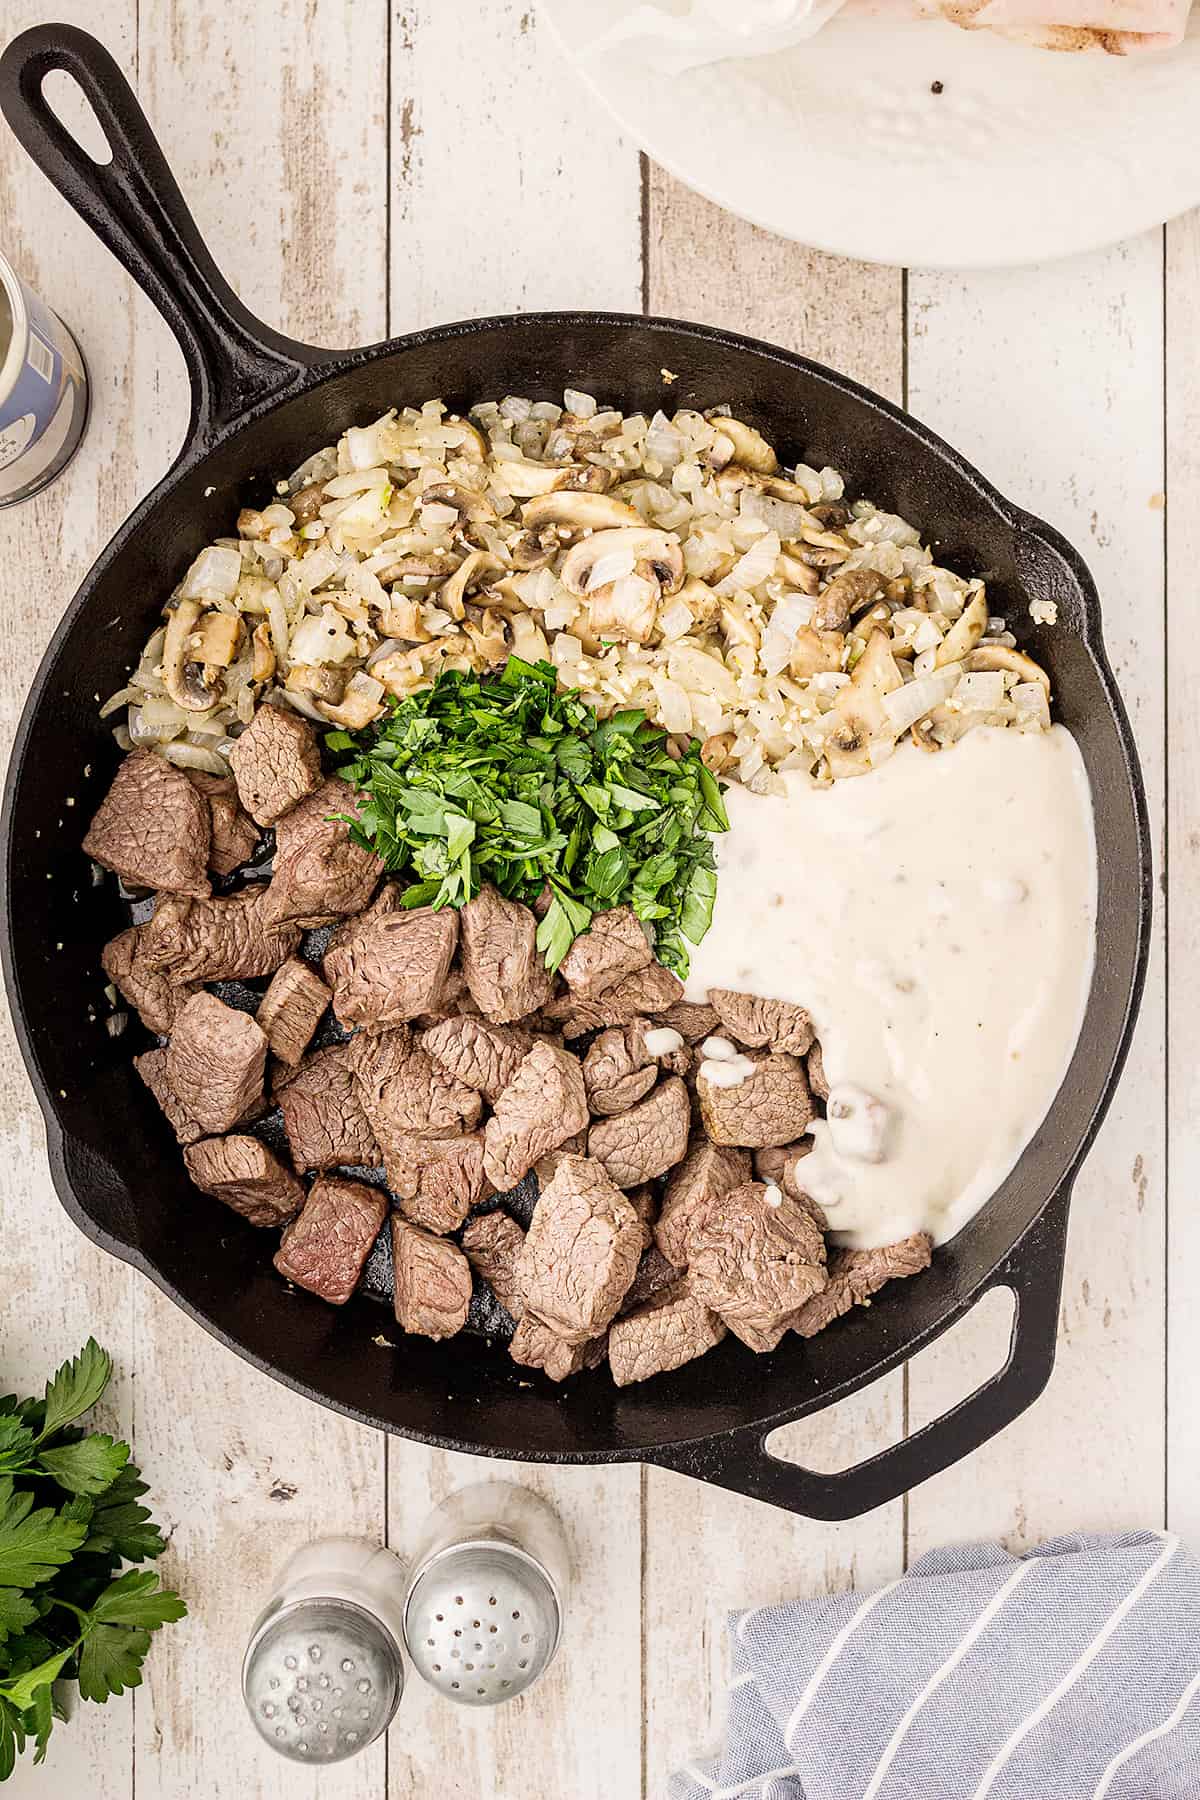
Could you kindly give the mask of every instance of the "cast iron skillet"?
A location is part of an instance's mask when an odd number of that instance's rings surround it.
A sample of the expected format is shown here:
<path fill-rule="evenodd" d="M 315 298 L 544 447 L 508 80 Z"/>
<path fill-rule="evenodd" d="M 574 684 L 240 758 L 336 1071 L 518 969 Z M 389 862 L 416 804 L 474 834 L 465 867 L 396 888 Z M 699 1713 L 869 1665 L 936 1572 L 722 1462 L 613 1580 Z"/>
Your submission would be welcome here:
<path fill-rule="evenodd" d="M 336 354 L 293 343 L 254 320 L 217 272 L 131 90 L 106 52 L 83 31 L 50 25 L 19 36 L 0 61 L 0 108 L 29 153 L 151 297 L 178 336 L 192 381 L 192 415 L 182 456 L 102 553 L 64 617 L 28 697 L 8 778 L 2 827 L 7 884 L 3 961 L 22 1049 L 45 1115 L 52 1176 L 63 1205 L 92 1240 L 139 1269 L 224 1344 L 312 1399 L 398 1434 L 466 1452 L 550 1462 L 651 1461 L 820 1519 L 848 1517 L 887 1501 L 974 1450 L 1031 1404 L 1051 1374 L 1071 1183 L 1108 1104 L 1126 1052 L 1142 984 L 1150 914 L 1150 852 L 1144 795 L 1129 726 L 1102 649 L 1097 594 L 1084 564 L 1062 537 L 1009 503 L 934 434 L 855 383 L 810 361 L 728 333 L 652 318 L 565 313 L 479 320 L 422 332 L 375 348 Z M 93 890 L 78 841 L 117 758 L 95 701 L 122 684 L 181 569 L 261 485 L 355 423 L 438 394 L 454 407 L 510 392 L 553 397 L 569 383 L 633 410 L 661 402 L 663 367 L 676 372 L 669 402 L 695 408 L 730 400 L 791 457 L 837 465 L 857 490 L 917 522 L 942 559 L 966 573 L 986 573 L 999 610 L 1027 637 L 1029 598 L 1054 600 L 1059 624 L 1036 633 L 1036 654 L 1051 673 L 1060 716 L 1078 738 L 1092 783 L 1099 850 L 1099 954 L 1082 1037 L 1048 1119 L 998 1193 L 920 1278 L 895 1285 L 809 1344 L 792 1337 L 761 1359 L 729 1340 L 698 1363 L 619 1392 L 602 1372 L 555 1390 L 476 1339 L 375 1348 L 380 1309 L 361 1297 L 339 1310 L 287 1289 L 271 1268 L 263 1236 L 189 1188 L 174 1140 L 130 1066 L 130 1049 L 89 1016 L 101 944 L 125 923 L 109 884 Z M 770 1455 L 767 1433 L 849 1395 L 928 1344 L 994 1285 L 1015 1291 L 1016 1313 L 1006 1367 L 954 1410 L 897 1446 L 842 1474 L 816 1474 Z M 110 164 L 94 164 L 50 111 L 40 91 L 50 69 L 69 71 L 89 98 L 113 149 Z"/>

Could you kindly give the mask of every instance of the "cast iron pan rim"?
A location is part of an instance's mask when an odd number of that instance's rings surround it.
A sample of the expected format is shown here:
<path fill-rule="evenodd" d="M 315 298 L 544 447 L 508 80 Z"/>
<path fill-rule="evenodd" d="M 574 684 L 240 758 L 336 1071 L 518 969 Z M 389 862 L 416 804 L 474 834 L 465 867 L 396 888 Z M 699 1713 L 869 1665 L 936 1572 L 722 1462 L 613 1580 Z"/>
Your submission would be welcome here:
<path fill-rule="evenodd" d="M 54 634 L 32 686 L 15 737 L 0 826 L 4 855 L 10 858 L 15 793 L 30 746 L 33 718 L 62 648 L 97 581 L 133 535 L 187 475 L 251 425 L 300 394 L 337 380 L 345 372 L 417 345 L 430 345 L 496 330 L 557 334 L 578 326 L 626 329 L 697 339 L 803 371 L 893 420 L 937 460 L 952 464 L 1017 534 L 1036 539 L 1068 565 L 1083 598 L 1082 637 L 1096 664 L 1117 727 L 1130 780 L 1139 844 L 1149 842 L 1148 816 L 1128 719 L 1102 644 L 1099 598 L 1091 574 L 1073 546 L 1054 528 L 1013 503 L 941 437 L 883 397 L 812 359 L 733 333 L 682 321 L 618 313 L 553 312 L 498 316 L 443 325 L 349 353 L 333 354 L 304 371 L 298 380 L 249 408 L 199 452 L 187 445 L 173 467 L 134 510 L 93 564 Z M 208 1333 L 252 1365 L 316 1403 L 395 1435 L 446 1449 L 463 1448 L 459 1439 L 404 1427 L 328 1397 L 219 1329 L 184 1298 L 151 1260 L 133 1246 L 99 1228 L 80 1203 L 67 1176 L 57 1103 L 44 1081 L 31 1045 L 13 946 L 6 888 L 0 956 L 13 1005 L 18 1039 L 46 1124 L 48 1158 L 58 1199 L 80 1230 L 102 1249 L 139 1270 Z M 859 1385 L 866 1385 L 905 1361 L 965 1316 L 1059 1195 L 1066 1195 L 1107 1111 L 1127 1055 L 1144 981 L 1149 945 L 1150 863 L 1144 856 L 1137 959 L 1121 1029 L 1096 1106 L 1066 1170 L 1019 1238 L 932 1326 L 881 1356 Z M 558 1451 L 471 1445 L 473 1452 L 501 1460 L 585 1464 L 639 1461 L 751 1431 L 760 1436 L 820 1409 L 820 1395 L 724 1432 L 660 1439 L 653 1447 Z"/>

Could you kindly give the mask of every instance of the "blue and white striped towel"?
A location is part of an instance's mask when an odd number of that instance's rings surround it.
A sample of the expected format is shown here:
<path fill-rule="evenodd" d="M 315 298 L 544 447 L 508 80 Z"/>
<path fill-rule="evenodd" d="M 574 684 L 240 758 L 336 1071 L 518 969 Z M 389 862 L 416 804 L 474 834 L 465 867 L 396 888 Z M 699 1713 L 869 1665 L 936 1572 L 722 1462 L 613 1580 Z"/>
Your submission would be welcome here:
<path fill-rule="evenodd" d="M 853 1593 L 762 1608 L 729 1617 L 733 1670 L 723 1755 L 684 1766 L 669 1781 L 671 1800 L 1013 1800 L 1198 1800 L 1200 1790 L 1200 1566 L 1175 1536 L 1146 1531 L 1114 1536 L 1076 1535 L 1053 1540 L 1017 1559 L 995 1544 L 951 1547 L 926 1554 L 903 1578 L 868 1595 Z"/>

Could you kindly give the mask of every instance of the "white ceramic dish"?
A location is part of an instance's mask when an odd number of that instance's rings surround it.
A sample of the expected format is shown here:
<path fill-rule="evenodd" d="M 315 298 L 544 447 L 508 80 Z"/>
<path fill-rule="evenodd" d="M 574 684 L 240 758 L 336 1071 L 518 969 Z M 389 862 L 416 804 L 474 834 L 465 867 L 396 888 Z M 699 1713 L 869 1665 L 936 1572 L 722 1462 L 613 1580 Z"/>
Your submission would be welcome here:
<path fill-rule="evenodd" d="M 666 76 L 643 51 L 588 49 L 625 9 L 624 0 L 541 0 L 542 8 L 576 67 L 629 134 L 664 167 L 708 198 L 763 227 L 818 248 L 877 262 L 922 266 L 989 267 L 1049 260 L 1120 240 L 1200 203 L 1200 5 L 1194 10 L 1186 42 L 1174 50 L 1133 57 L 1046 52 L 937 21 L 902 23 L 858 17 L 835 17 L 815 39 L 777 55 L 739 59 Z"/>

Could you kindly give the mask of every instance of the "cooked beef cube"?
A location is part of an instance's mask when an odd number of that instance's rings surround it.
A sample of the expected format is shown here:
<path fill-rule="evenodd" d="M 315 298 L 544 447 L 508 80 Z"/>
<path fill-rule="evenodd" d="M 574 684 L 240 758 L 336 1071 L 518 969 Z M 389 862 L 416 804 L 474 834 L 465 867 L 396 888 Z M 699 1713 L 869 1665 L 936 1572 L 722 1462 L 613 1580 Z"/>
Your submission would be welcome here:
<path fill-rule="evenodd" d="M 823 1102 L 828 1101 L 830 1089 L 824 1070 L 822 1049 L 819 1042 L 814 1042 L 807 1056 L 806 1065 L 808 1079 L 811 1091 L 816 1098 Z"/>
<path fill-rule="evenodd" d="M 490 1190 L 484 1176 L 482 1131 L 448 1138 L 405 1136 L 398 1134 L 387 1143 L 385 1162 L 388 1185 L 397 1198 L 404 1217 L 441 1236 L 459 1228 L 474 1205 Z"/>
<path fill-rule="evenodd" d="M 404 1023 L 437 1006 L 458 944 L 458 914 L 452 907 L 437 911 L 427 908 L 382 911 L 361 922 L 361 928 L 327 951 L 322 967 L 333 990 L 334 1011 L 343 1026 L 377 1030 Z"/>
<path fill-rule="evenodd" d="M 350 1061 L 356 1075 L 363 1108 L 386 1159 L 395 1145 L 402 1147 L 409 1135 L 447 1137 L 470 1131 L 478 1124 L 481 1112 L 481 1096 L 434 1063 L 406 1025 L 372 1036 L 359 1033 L 350 1041 Z"/>
<path fill-rule="evenodd" d="M 610 1323 L 635 1276 L 641 1252 L 641 1224 L 632 1207 L 596 1162 L 586 1157 L 566 1157 L 536 1205 L 516 1273 L 529 1307 L 568 1343 L 583 1343 L 596 1337 Z"/>
<path fill-rule="evenodd" d="M 524 1312 L 524 1296 L 517 1273 L 517 1265 L 523 1248 L 525 1233 L 517 1222 L 504 1211 L 495 1211 L 472 1220 L 462 1234 L 462 1246 L 475 1273 L 489 1284 L 496 1299 L 516 1322 Z"/>
<path fill-rule="evenodd" d="M 145 928 L 144 958 L 148 966 L 161 971 L 174 982 L 208 983 L 223 980 L 245 980 L 273 973 L 297 948 L 302 934 L 297 927 L 275 927 L 266 920 L 267 889 L 255 884 L 227 898 L 195 900 L 173 895 L 161 895 Z"/>
<path fill-rule="evenodd" d="M 206 798 L 210 817 L 209 869 L 218 876 L 227 876 L 243 865 L 252 855 L 259 841 L 259 829 L 241 807 L 236 784 L 232 777 L 219 777 L 205 771 L 188 770 L 188 780 Z"/>
<path fill-rule="evenodd" d="M 709 991 L 709 1003 L 717 1012 L 723 1029 L 741 1044 L 755 1048 L 769 1046 L 772 1050 L 802 1056 L 810 1049 L 814 1038 L 812 1022 L 808 1011 L 796 1005 L 737 991 L 716 988 Z"/>
<path fill-rule="evenodd" d="M 147 965 L 145 927 L 131 927 L 110 941 L 102 953 L 101 962 L 106 975 L 135 1010 L 148 1030 L 159 1035 L 169 1035 L 179 1009 L 197 990 L 197 983 L 175 983 L 166 975 Z"/>
<path fill-rule="evenodd" d="M 670 1173 L 660 1214 L 654 1228 L 654 1238 L 659 1249 L 678 1270 L 685 1269 L 689 1263 L 693 1233 L 709 1206 L 749 1180 L 751 1174 L 750 1159 L 746 1151 L 716 1145 L 701 1135 L 694 1137 L 682 1162 Z"/>
<path fill-rule="evenodd" d="M 257 1022 L 266 1034 L 271 1052 L 282 1062 L 293 1067 L 299 1064 L 331 999 L 330 991 L 312 966 L 301 957 L 292 957 L 277 970 L 261 1000 L 256 1015 Z"/>
<path fill-rule="evenodd" d="M 652 1024 L 678 1030 L 688 1045 L 697 1043 L 720 1031 L 720 1020 L 712 1006 L 680 1000 L 654 1019 Z"/>
<path fill-rule="evenodd" d="M 645 1096 L 658 1080 L 658 1065 L 645 1050 L 641 1027 L 645 1022 L 638 1019 L 625 1028 L 612 1027 L 599 1033 L 585 1055 L 582 1066 L 589 1107 L 592 1115 L 609 1116 L 625 1112 Z"/>
<path fill-rule="evenodd" d="M 803 1063 L 791 1054 L 775 1053 L 743 1059 L 754 1067 L 728 1086 L 704 1073 L 709 1064 L 702 1064 L 697 1080 L 697 1092 L 705 1130 L 715 1143 L 753 1148 L 787 1144 L 805 1134 L 814 1112 Z M 739 1065 L 722 1063 L 720 1069 L 737 1069 Z"/>
<path fill-rule="evenodd" d="M 590 928 L 573 941 L 561 965 L 561 972 L 575 999 L 593 1001 L 625 977 L 648 966 L 652 959 L 650 944 L 643 925 L 629 906 L 622 906 L 594 915 Z"/>
<path fill-rule="evenodd" d="M 802 1337 L 811 1337 L 858 1304 L 864 1304 L 890 1280 L 913 1276 L 928 1267 L 931 1260 L 932 1240 L 927 1233 L 916 1233 L 895 1244 L 866 1250 L 837 1250 L 830 1256 L 827 1287 L 807 1301 L 790 1324 Z"/>
<path fill-rule="evenodd" d="M 651 1095 L 622 1115 L 593 1124 L 588 1137 L 588 1154 L 602 1163 L 612 1180 L 621 1188 L 633 1187 L 663 1174 L 681 1160 L 686 1151 L 690 1122 L 690 1107 L 686 1087 L 678 1077 L 666 1077 Z"/>
<path fill-rule="evenodd" d="M 142 1054 L 134 1059 L 134 1065 L 139 1075 L 158 1103 L 181 1144 L 188 1145 L 205 1136 L 205 1128 L 191 1115 L 187 1103 L 172 1089 L 167 1063 L 168 1053 L 165 1047 Z"/>
<path fill-rule="evenodd" d="M 726 1324 L 691 1292 L 686 1278 L 658 1294 L 645 1305 L 615 1321 L 609 1335 L 609 1359 L 615 1385 L 624 1386 L 679 1367 L 707 1352 L 725 1337 Z"/>
<path fill-rule="evenodd" d="M 557 997 L 544 1008 L 545 1016 L 561 1026 L 565 1037 L 572 1038 L 597 1029 L 627 1026 L 641 1015 L 661 1013 L 672 1006 L 682 996 L 682 985 L 674 974 L 658 963 L 651 963 L 647 967 L 625 976 L 593 1000 L 578 1000 L 571 994 Z"/>
<path fill-rule="evenodd" d="M 822 1208 L 803 1190 L 798 1164 L 813 1149 L 813 1138 L 805 1137 L 790 1145 L 764 1148 L 755 1151 L 753 1156 L 754 1174 L 760 1181 L 781 1187 L 791 1200 L 808 1213 L 823 1233 L 829 1226 Z"/>
<path fill-rule="evenodd" d="M 207 873 L 211 829 L 208 804 L 183 772 L 152 751 L 138 750 L 124 757 L 83 841 L 83 850 L 97 862 L 116 872 L 129 886 L 203 897 L 212 892 Z"/>
<path fill-rule="evenodd" d="M 330 934 L 324 951 L 325 957 L 337 952 L 353 955 L 357 954 L 366 934 L 378 920 L 391 916 L 402 910 L 403 889 L 399 883 L 387 880 L 379 888 L 369 905 L 359 913 L 343 919 Z M 332 974 L 326 974 L 327 981 L 332 987 Z"/>
<path fill-rule="evenodd" d="M 681 1272 L 652 1244 L 642 1255 L 635 1278 L 622 1303 L 619 1316 L 623 1317 L 645 1305 L 648 1300 L 665 1289 L 677 1285 Z"/>
<path fill-rule="evenodd" d="M 203 991 L 195 995 L 180 1009 L 167 1050 L 167 1078 L 171 1089 L 208 1134 L 225 1134 L 254 1111 L 263 1098 L 267 1042 L 265 1035 L 251 1016 L 226 1005 L 214 995 Z"/>
<path fill-rule="evenodd" d="M 653 1227 L 657 1217 L 659 1208 L 657 1195 L 653 1186 L 648 1183 L 626 1191 L 626 1198 L 638 1217 L 641 1230 L 641 1248 L 644 1252 L 653 1242 Z"/>
<path fill-rule="evenodd" d="M 293 1073 L 289 1071 L 276 1081 L 275 1096 L 280 1107 L 293 1161 L 298 1169 L 323 1171 L 338 1165 L 373 1168 L 382 1163 L 382 1155 L 363 1109 L 358 1084 L 351 1067 L 348 1044 L 337 1044 L 309 1055 Z"/>
<path fill-rule="evenodd" d="M 527 1033 L 470 1016 L 457 1016 L 444 1019 L 423 1033 L 420 1043 L 433 1060 L 460 1081 L 480 1092 L 489 1104 L 493 1104 L 512 1080 L 520 1063 L 533 1045 Z"/>
<path fill-rule="evenodd" d="M 721 1317 L 742 1341 L 757 1352 L 773 1349 L 802 1306 L 826 1285 L 825 1244 L 812 1219 L 776 1188 L 750 1181 L 707 1208 L 693 1236 L 688 1277 L 693 1294 Z"/>
<path fill-rule="evenodd" d="M 562 1381 L 586 1369 L 594 1368 L 603 1362 L 607 1347 L 607 1333 L 581 1344 L 569 1343 L 555 1333 L 547 1323 L 526 1309 L 519 1321 L 509 1347 L 511 1359 L 520 1366 L 541 1369 L 551 1380 Z"/>
<path fill-rule="evenodd" d="M 329 779 L 280 819 L 277 826 L 274 871 L 267 893 L 265 916 L 274 924 L 298 924 L 305 928 L 342 916 L 357 914 L 369 903 L 382 873 L 382 865 L 376 855 L 353 842 L 344 816 L 357 816 L 357 801 L 352 787 L 338 778 Z"/>
<path fill-rule="evenodd" d="M 208 1139 L 186 1148 L 184 1158 L 190 1177 L 198 1188 L 226 1204 L 257 1227 L 278 1227 L 284 1225 L 305 1202 L 305 1191 L 298 1178 L 258 1139 L 251 1136 L 242 1135 Z"/>
<path fill-rule="evenodd" d="M 494 887 L 485 884 L 477 897 L 461 909 L 461 965 L 470 993 L 483 1015 L 495 1023 L 509 1023 L 539 1009 L 553 992 L 554 983 L 535 944 L 536 920 L 530 908 L 503 898 Z"/>
<path fill-rule="evenodd" d="M 551 1182 L 562 1160 L 569 1155 L 586 1155 L 587 1130 L 584 1129 L 574 1133 L 562 1143 L 539 1157 L 532 1167 L 541 1192 Z"/>
<path fill-rule="evenodd" d="M 537 1043 L 522 1060 L 513 1079 L 497 1099 L 494 1114 L 485 1127 L 485 1168 L 498 1193 L 511 1189 L 543 1155 L 586 1126 L 588 1117 L 582 1070 L 577 1058 L 548 1044 Z"/>
<path fill-rule="evenodd" d="M 446 1238 L 434 1236 L 393 1213 L 391 1222 L 394 1276 L 394 1303 L 396 1319 L 404 1331 L 438 1340 L 455 1335 L 466 1322 L 473 1287 L 470 1264 L 457 1246 Z"/>
<path fill-rule="evenodd" d="M 320 755 L 315 734 L 307 721 L 289 709 L 264 704 L 232 747 L 229 757 L 242 806 L 261 827 L 271 826 L 321 785 Z"/>
<path fill-rule="evenodd" d="M 286 1278 L 332 1304 L 340 1305 L 349 1300 L 359 1281 L 364 1265 L 389 1212 L 386 1193 L 363 1183 L 334 1176 L 321 1176 L 313 1184 L 301 1212 L 286 1228 L 273 1264 Z"/>

